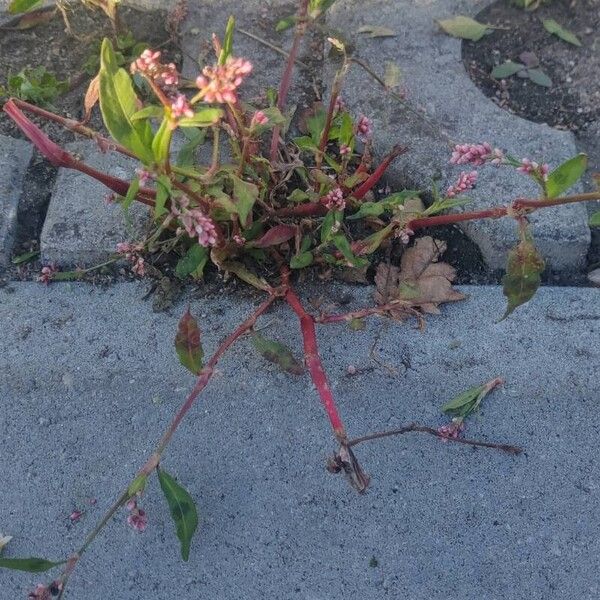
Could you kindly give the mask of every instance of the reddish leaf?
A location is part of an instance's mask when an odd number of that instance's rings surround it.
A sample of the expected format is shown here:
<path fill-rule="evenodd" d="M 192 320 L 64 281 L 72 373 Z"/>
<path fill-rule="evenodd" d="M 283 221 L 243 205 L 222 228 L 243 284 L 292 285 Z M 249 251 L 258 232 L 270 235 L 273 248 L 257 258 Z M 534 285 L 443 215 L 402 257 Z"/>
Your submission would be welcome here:
<path fill-rule="evenodd" d="M 296 227 L 282 224 L 269 229 L 262 237 L 251 244 L 253 247 L 260 248 L 264 248 L 281 244 L 293 238 L 296 232 Z"/>
<path fill-rule="evenodd" d="M 194 374 L 198 375 L 202 369 L 203 352 L 200 340 L 200 331 L 196 321 L 188 308 L 179 323 L 177 334 L 175 338 L 175 348 L 181 364 Z"/>
<path fill-rule="evenodd" d="M 294 357 L 290 350 L 282 344 L 276 341 L 267 339 L 255 332 L 252 336 L 252 340 L 255 347 L 262 356 L 269 361 L 279 365 L 281 369 L 292 374 L 299 375 L 303 374 L 304 370 L 304 365 Z"/>

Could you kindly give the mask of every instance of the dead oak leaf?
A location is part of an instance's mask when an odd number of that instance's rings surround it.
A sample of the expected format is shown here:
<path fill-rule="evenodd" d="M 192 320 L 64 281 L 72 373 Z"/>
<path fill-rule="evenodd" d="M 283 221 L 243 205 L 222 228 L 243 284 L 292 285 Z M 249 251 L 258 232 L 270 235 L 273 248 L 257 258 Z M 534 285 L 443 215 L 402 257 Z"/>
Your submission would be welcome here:
<path fill-rule="evenodd" d="M 452 287 L 456 274 L 455 268 L 438 260 L 447 247 L 445 242 L 426 236 L 416 240 L 415 244 L 404 252 L 399 267 L 382 263 L 378 265 L 375 280 L 376 290 L 375 299 L 379 306 L 399 301 L 398 306 L 389 311 L 392 317 L 399 319 L 407 318 L 413 308 L 418 308 L 425 313 L 438 314 L 440 303 L 463 300 L 466 296 Z"/>

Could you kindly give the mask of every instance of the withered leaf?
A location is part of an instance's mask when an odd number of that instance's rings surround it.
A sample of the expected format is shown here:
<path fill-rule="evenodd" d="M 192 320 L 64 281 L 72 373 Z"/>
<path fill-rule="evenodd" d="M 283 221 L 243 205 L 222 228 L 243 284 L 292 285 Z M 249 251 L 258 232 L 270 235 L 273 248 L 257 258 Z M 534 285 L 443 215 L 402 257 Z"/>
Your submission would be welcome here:
<path fill-rule="evenodd" d="M 398 300 L 403 302 L 389 312 L 396 319 L 406 318 L 414 308 L 419 308 L 422 312 L 435 314 L 439 313 L 438 306 L 443 303 L 465 299 L 465 295 L 453 288 L 452 283 L 457 275 L 455 269 L 446 263 L 437 262 L 447 247 L 445 242 L 426 236 L 416 240 L 415 244 L 404 252 L 399 267 L 382 263 L 378 265 L 375 277 L 376 290 L 375 299 L 380 306 Z"/>

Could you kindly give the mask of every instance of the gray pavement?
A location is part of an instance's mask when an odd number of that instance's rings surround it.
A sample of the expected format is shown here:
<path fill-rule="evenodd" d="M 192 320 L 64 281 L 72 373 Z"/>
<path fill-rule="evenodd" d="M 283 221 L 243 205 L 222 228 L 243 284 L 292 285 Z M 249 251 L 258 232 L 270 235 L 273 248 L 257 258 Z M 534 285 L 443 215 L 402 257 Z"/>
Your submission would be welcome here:
<path fill-rule="evenodd" d="M 518 457 L 442 443 L 426 436 L 403 436 L 361 447 L 357 454 L 373 481 L 368 493 L 360 497 L 339 477 L 325 472 L 325 458 L 335 448 L 323 413 L 308 378 L 282 374 L 256 354 L 244 339 L 223 360 L 212 382 L 177 435 L 163 463 L 197 498 L 201 522 L 188 564 L 182 563 L 166 506 L 154 481 L 142 503 L 150 518 L 148 530 L 140 535 L 127 527 L 122 512 L 95 543 L 73 577 L 67 597 L 76 600 L 250 599 L 363 600 L 386 598 L 418 600 L 596 600 L 600 595 L 600 468 L 597 461 L 600 304 L 597 288 L 543 288 L 533 301 L 499 324 L 504 302 L 499 288 L 462 288 L 472 297 L 447 307 L 420 332 L 412 325 L 370 321 L 364 331 L 354 332 L 341 325 L 319 329 L 323 357 L 350 433 L 355 435 L 416 420 L 435 426 L 444 422 L 438 407 L 463 389 L 499 375 L 506 379 L 505 387 L 485 400 L 480 416 L 468 421 L 469 436 L 524 445 L 526 453 Z M 3 341 L 0 347 L 0 532 L 13 537 L 4 556 L 39 555 L 57 559 L 78 545 L 148 453 L 194 380 L 179 365 L 171 344 L 184 301 L 169 314 L 153 314 L 142 284 L 121 284 L 102 290 L 83 284 L 12 283 L 0 290 L 0 319 Z M 207 353 L 256 305 L 256 298 L 216 295 L 191 301 L 192 312 L 200 319 Z M 277 337 L 297 351 L 300 345 L 296 322 L 282 305 L 259 321 L 268 336 Z M 0 600 L 22 599 L 39 576 L 0 571 Z M 354 296 L 348 308 L 366 303 L 372 289 L 332 287 L 303 290 L 304 298 Z M 75 507 L 86 512 L 75 525 L 68 517 Z M 355 365 L 358 375 L 347 376 L 348 365 Z M 380 364 L 370 360 L 371 347 Z"/>

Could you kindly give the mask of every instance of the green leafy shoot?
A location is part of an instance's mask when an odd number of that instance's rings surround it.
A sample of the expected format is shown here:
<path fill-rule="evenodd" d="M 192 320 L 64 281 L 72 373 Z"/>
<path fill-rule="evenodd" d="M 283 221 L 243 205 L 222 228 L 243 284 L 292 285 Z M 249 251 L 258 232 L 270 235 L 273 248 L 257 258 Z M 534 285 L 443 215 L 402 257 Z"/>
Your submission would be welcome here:
<path fill-rule="evenodd" d="M 443 405 L 441 409 L 444 413 L 452 415 L 456 419 L 460 419 L 461 422 L 474 412 L 479 408 L 484 398 L 495 388 L 503 384 L 502 378 L 496 378 L 484 384 L 470 388 L 457 396 L 447 403 Z"/>
<path fill-rule="evenodd" d="M 177 537 L 180 541 L 181 551 L 181 555 L 184 561 L 188 562 L 192 538 L 198 526 L 198 517 L 196 505 L 193 499 L 187 490 L 183 487 L 169 474 L 164 469 L 158 468 L 158 475 L 160 486 L 167 501 L 172 518 L 175 524 Z"/>

